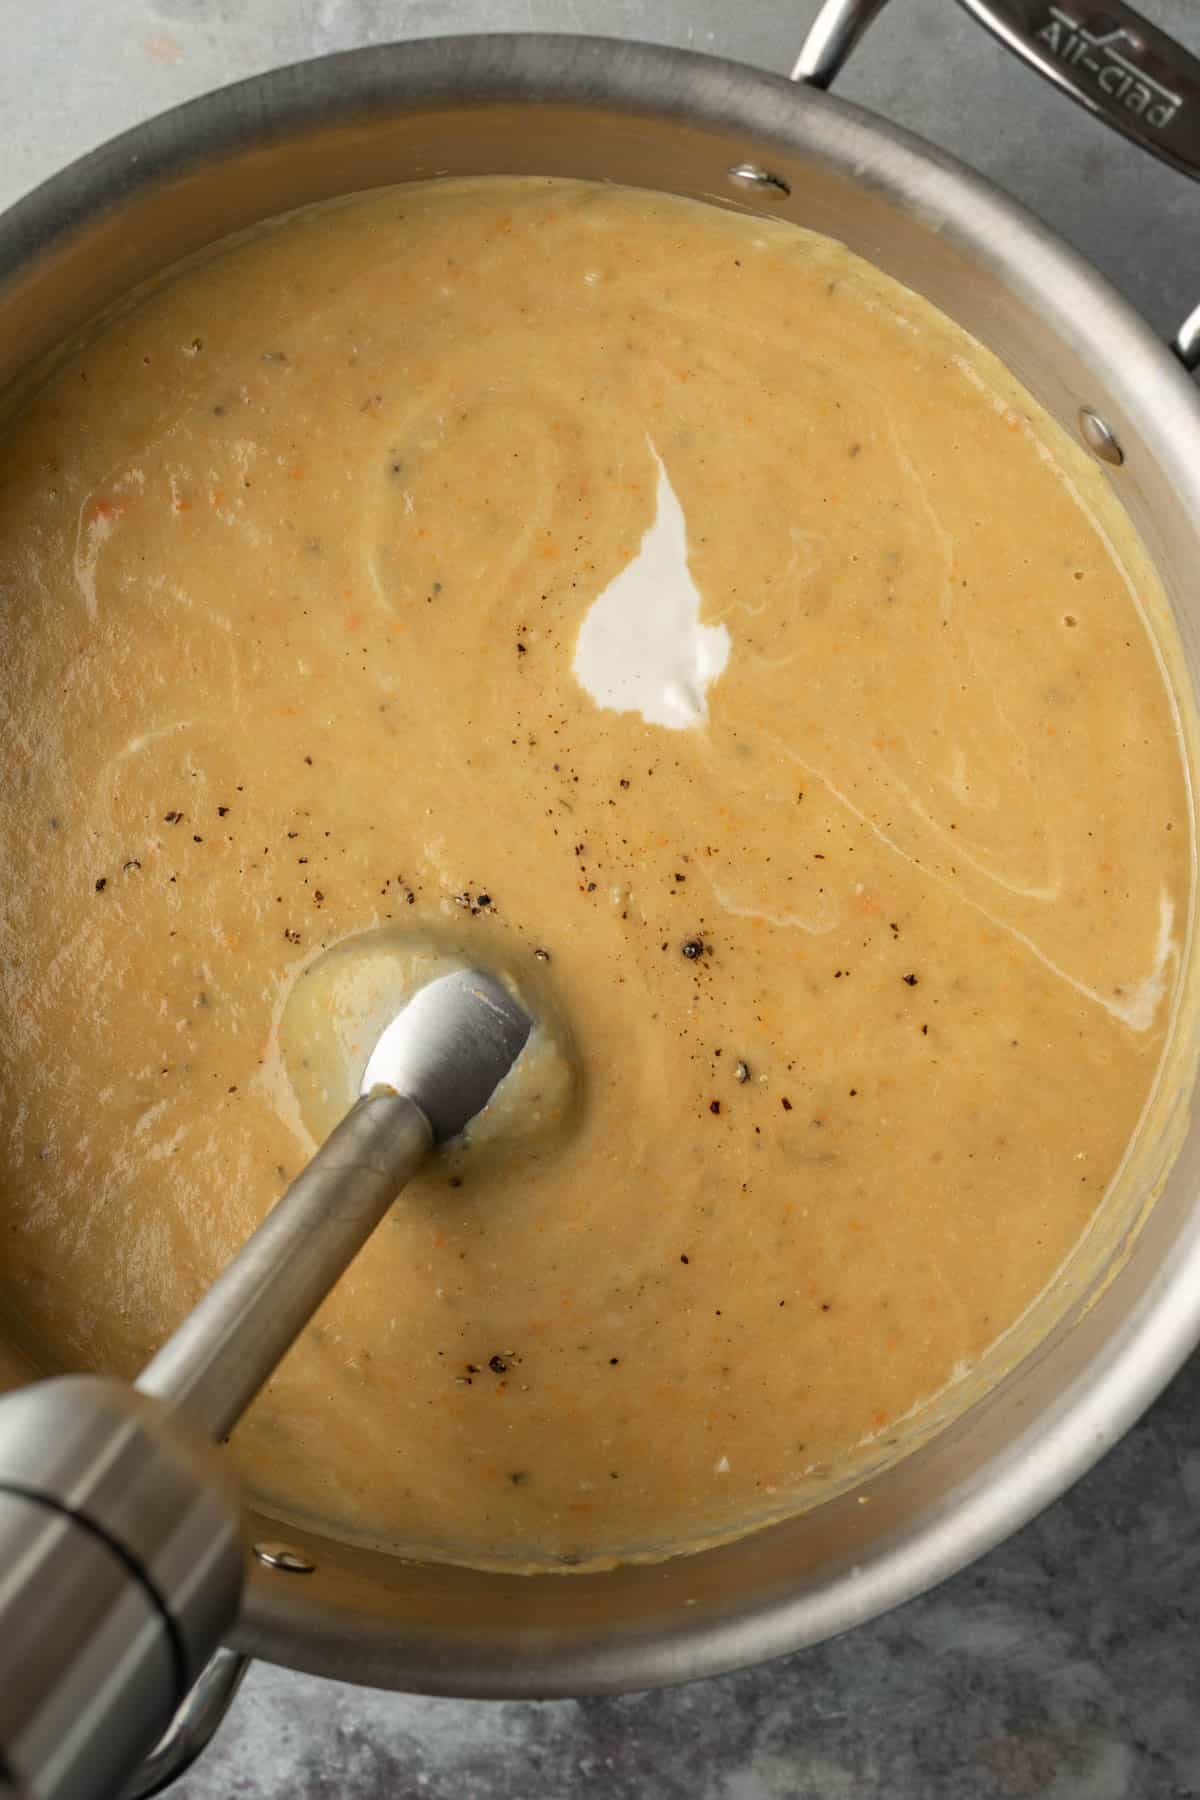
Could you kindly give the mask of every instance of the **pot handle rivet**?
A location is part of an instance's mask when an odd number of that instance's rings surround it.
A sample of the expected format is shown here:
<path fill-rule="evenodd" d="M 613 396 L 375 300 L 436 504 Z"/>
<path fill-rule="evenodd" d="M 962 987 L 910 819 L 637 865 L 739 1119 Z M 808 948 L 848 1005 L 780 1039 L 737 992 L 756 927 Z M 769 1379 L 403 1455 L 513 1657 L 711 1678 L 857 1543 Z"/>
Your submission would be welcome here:
<path fill-rule="evenodd" d="M 784 198 L 791 194 L 790 184 L 782 177 L 756 164 L 746 162 L 731 166 L 727 171 L 728 178 L 737 185 L 765 192 L 768 198 Z"/>
<path fill-rule="evenodd" d="M 1091 408 L 1081 406 L 1078 417 L 1080 433 L 1085 443 L 1099 459 L 1113 466 L 1121 466 L 1125 459 L 1123 450 L 1108 424 Z"/>
<path fill-rule="evenodd" d="M 310 1558 L 293 1545 L 278 1541 L 264 1541 L 253 1544 L 253 1553 L 257 1560 L 269 1568 L 282 1572 L 297 1574 L 309 1574 L 315 1571 L 316 1565 Z"/>

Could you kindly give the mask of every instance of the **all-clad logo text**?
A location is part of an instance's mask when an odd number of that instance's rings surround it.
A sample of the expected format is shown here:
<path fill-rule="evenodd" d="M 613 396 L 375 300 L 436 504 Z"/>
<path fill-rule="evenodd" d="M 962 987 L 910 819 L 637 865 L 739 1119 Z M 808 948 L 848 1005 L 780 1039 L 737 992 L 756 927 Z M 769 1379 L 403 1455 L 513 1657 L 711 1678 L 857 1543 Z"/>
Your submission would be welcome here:
<path fill-rule="evenodd" d="M 1135 35 L 1123 28 L 1095 31 L 1063 9 L 1051 6 L 1047 23 L 1037 32 L 1037 38 L 1050 50 L 1054 57 L 1080 73 L 1090 75 L 1098 89 L 1111 101 L 1121 105 L 1154 129 L 1162 129 L 1170 125 L 1182 108 L 1182 98 L 1140 70 L 1128 53 L 1138 47 Z"/>

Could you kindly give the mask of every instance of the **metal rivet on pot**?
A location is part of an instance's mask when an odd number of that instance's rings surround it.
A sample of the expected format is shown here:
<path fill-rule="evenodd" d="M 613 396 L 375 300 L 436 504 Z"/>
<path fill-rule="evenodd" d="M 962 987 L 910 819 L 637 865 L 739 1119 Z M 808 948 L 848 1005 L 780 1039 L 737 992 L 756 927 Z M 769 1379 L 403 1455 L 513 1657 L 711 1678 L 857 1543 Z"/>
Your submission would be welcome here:
<path fill-rule="evenodd" d="M 293 1545 L 278 1541 L 264 1541 L 253 1545 L 253 1553 L 260 1562 L 272 1569 L 289 1573 L 305 1574 L 314 1572 L 316 1565 L 311 1559 Z"/>
<path fill-rule="evenodd" d="M 734 165 L 727 170 L 728 178 L 739 186 L 764 191 L 768 197 L 778 198 L 787 197 L 790 193 L 790 184 L 782 177 L 771 172 L 759 165 L 747 162 Z"/>
<path fill-rule="evenodd" d="M 1079 414 L 1079 428 L 1084 441 L 1097 457 L 1113 466 L 1121 466 L 1124 461 L 1124 452 L 1109 426 L 1098 414 L 1088 407 L 1081 407 Z"/>

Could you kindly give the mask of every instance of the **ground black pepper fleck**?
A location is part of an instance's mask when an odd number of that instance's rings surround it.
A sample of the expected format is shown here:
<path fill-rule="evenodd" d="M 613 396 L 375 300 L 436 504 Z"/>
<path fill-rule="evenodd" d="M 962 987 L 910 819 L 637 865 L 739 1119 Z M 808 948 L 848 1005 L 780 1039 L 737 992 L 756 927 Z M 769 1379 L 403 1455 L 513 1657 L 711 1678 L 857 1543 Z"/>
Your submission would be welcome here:
<path fill-rule="evenodd" d="M 95 892 L 102 893 L 105 889 L 107 885 L 107 877 L 100 877 L 95 879 Z"/>
<path fill-rule="evenodd" d="M 489 1359 L 488 1367 L 494 1373 L 498 1375 L 506 1373 L 509 1365 L 505 1359 L 498 1354 L 493 1354 Z"/>
<path fill-rule="evenodd" d="M 703 940 L 699 938 L 693 938 L 684 942 L 682 946 L 682 955 L 689 960 L 696 960 L 705 952 L 705 946 Z"/>
<path fill-rule="evenodd" d="M 714 1115 L 719 1115 L 721 1110 L 721 1101 L 713 1099 L 709 1104 L 710 1113 Z"/>
<path fill-rule="evenodd" d="M 914 973 L 907 973 L 902 978 L 905 983 L 911 987 L 918 985 L 918 976 Z"/>
<path fill-rule="evenodd" d="M 685 1265 L 689 1263 L 690 1259 L 687 1254 L 681 1254 L 680 1258 L 680 1262 Z"/>
<path fill-rule="evenodd" d="M 184 817 L 183 812 L 176 810 L 170 810 L 164 816 L 164 822 L 171 824 L 176 824 L 182 821 Z"/>

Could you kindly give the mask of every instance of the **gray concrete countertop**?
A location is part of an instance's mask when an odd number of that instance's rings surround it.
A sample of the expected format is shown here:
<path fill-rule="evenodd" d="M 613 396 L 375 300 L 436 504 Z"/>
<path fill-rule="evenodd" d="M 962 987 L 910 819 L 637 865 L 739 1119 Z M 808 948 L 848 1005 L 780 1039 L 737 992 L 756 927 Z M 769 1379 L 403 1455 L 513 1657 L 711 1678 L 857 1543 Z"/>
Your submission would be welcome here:
<path fill-rule="evenodd" d="M 1019 1800 L 1179 1800 L 1200 1794 L 1200 1524 L 1200 1359 L 1193 1359 L 1162 1400 L 1095 1472 L 1019 1536 L 935 1592 L 833 1644 L 751 1671 L 666 1692 L 608 1700 L 478 1705 L 362 1691 L 262 1666 L 253 1670 L 227 1724 L 196 1770 L 173 1790 L 178 1800 L 353 1800 L 415 1795 L 434 1800 L 553 1800 L 594 1791 L 609 1800 Z M 114 132 L 199 92 L 285 61 L 387 39 L 473 29 L 557 29 L 654 38 L 786 71 L 815 9 L 815 0 L 752 0 L 738 8 L 710 0 L 160 0 L 1 0 L 0 207 Z M 1024 200 L 1106 271 L 1164 333 L 1200 298 L 1200 190 L 1108 133 L 1022 69 L 946 0 L 892 0 L 838 89 L 948 148 Z M 1195 0 L 1142 0 L 1143 9 L 1200 52 L 1200 9 Z"/>

